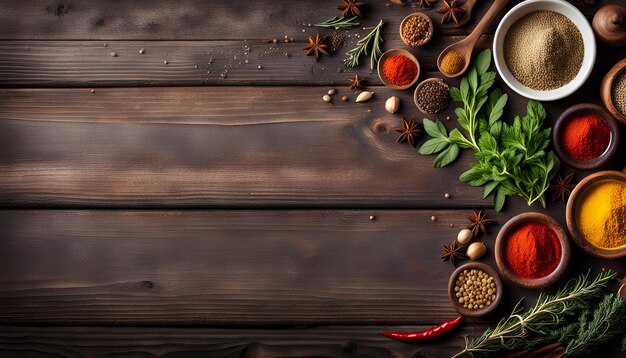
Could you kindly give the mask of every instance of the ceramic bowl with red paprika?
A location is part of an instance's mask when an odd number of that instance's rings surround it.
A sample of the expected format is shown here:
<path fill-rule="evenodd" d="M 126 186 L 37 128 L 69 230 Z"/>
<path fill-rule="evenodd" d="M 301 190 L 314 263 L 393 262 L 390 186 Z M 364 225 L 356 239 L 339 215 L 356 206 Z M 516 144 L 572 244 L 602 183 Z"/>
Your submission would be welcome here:
<path fill-rule="evenodd" d="M 596 169 L 609 163 L 617 152 L 619 139 L 619 129 L 616 121 L 603 107 L 588 103 L 583 103 L 571 107 L 562 113 L 554 126 L 553 137 L 554 148 L 559 158 L 573 168 L 584 170 Z"/>
<path fill-rule="evenodd" d="M 393 49 L 383 53 L 378 63 L 378 73 L 379 77 L 385 86 L 397 90 L 405 90 L 416 84 L 420 74 L 420 67 L 419 62 L 415 56 L 407 50 L 401 49 Z"/>
<path fill-rule="evenodd" d="M 502 228 L 498 234 L 495 245 L 495 253 L 496 263 L 503 276 L 518 286 L 526 288 L 542 288 L 550 285 L 557 281 L 565 272 L 570 259 L 570 245 L 566 232 L 556 220 L 542 213 L 531 212 L 517 215 L 508 221 Z"/>

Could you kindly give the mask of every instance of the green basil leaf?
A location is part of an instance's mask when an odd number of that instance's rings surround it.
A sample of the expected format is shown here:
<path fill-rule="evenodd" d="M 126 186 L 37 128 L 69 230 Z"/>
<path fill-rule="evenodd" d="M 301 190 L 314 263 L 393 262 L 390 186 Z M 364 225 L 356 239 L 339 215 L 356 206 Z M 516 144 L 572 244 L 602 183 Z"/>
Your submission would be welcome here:
<path fill-rule="evenodd" d="M 420 148 L 419 153 L 423 155 L 429 155 L 440 152 L 446 148 L 450 143 L 450 142 L 440 138 L 432 138 L 424 143 Z"/>
<path fill-rule="evenodd" d="M 508 96 L 504 93 L 497 101 L 494 105 L 489 114 L 489 124 L 491 125 L 501 118 L 505 106 L 508 100 Z"/>
<path fill-rule="evenodd" d="M 448 165 L 458 158 L 458 156 L 460 153 L 460 147 L 456 144 L 452 144 L 438 155 L 434 161 L 434 166 L 439 168 L 444 167 Z"/>
<path fill-rule="evenodd" d="M 494 198 L 494 207 L 496 211 L 500 212 L 504 206 L 505 202 L 506 196 L 501 190 L 498 190 L 495 195 Z"/>
<path fill-rule="evenodd" d="M 499 186 L 500 182 L 495 181 L 491 181 L 485 185 L 485 191 L 484 189 L 483 199 L 487 198 L 493 191 L 495 189 Z"/>
<path fill-rule="evenodd" d="M 485 73 L 489 68 L 491 64 L 491 51 L 488 49 L 484 49 L 486 50 L 481 51 L 475 60 L 475 66 L 479 74 Z"/>
<path fill-rule="evenodd" d="M 451 99 L 454 101 L 460 102 L 463 101 L 459 88 L 455 87 L 451 87 L 449 91 L 450 93 Z"/>
<path fill-rule="evenodd" d="M 472 68 L 469 73 L 468 75 L 468 79 L 471 90 L 475 93 L 478 89 L 478 76 L 475 68 Z"/>
<path fill-rule="evenodd" d="M 433 121 L 426 118 L 423 119 L 423 124 L 424 128 L 428 135 L 432 137 L 439 138 L 447 138 L 447 131 L 444 125 L 438 120 Z"/>
<path fill-rule="evenodd" d="M 469 83 L 467 77 L 463 77 L 460 84 L 460 90 L 461 96 L 463 101 L 466 102 L 469 100 Z"/>

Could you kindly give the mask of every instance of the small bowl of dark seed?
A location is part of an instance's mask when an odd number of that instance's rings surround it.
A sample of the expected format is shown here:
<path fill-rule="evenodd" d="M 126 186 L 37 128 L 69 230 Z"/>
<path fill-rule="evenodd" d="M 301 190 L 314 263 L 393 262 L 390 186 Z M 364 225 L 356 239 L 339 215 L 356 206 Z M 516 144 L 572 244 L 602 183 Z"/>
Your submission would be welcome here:
<path fill-rule="evenodd" d="M 437 114 L 446 110 L 450 103 L 449 87 L 442 79 L 436 78 L 430 78 L 421 82 L 416 88 L 414 95 L 414 101 L 418 109 L 425 114 Z"/>
<path fill-rule="evenodd" d="M 400 25 L 400 35 L 405 44 L 412 47 L 419 47 L 424 45 L 429 42 L 433 35 L 433 31 L 434 27 L 432 21 L 429 16 L 422 12 L 415 12 L 404 18 Z"/>
<path fill-rule="evenodd" d="M 502 283 L 499 276 L 495 270 L 483 263 L 475 262 L 471 262 L 458 267 L 450 277 L 449 286 L 449 297 L 452 304 L 457 311 L 464 316 L 471 317 L 477 317 L 484 316 L 492 312 L 496 309 L 502 298 Z"/>

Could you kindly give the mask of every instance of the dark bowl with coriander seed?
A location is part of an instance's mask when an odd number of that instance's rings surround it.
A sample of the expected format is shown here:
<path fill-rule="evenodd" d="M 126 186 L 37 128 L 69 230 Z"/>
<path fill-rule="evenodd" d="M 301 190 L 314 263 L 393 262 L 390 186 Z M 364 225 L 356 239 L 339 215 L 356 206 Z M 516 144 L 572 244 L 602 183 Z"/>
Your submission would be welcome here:
<path fill-rule="evenodd" d="M 599 105 L 588 103 L 581 103 L 573 106 L 564 111 L 557 120 L 553 128 L 553 137 L 554 149 L 559 158 L 571 167 L 582 170 L 590 170 L 598 168 L 605 165 L 611 161 L 617 153 L 619 141 L 619 129 L 617 123 L 608 111 Z M 592 116 L 600 119 L 598 123 L 606 125 L 603 129 L 608 137 L 608 141 L 603 151 L 596 151 L 599 155 L 587 158 L 578 158 L 573 155 L 571 147 L 578 142 L 568 143 L 568 128 L 572 124 L 572 120 L 581 118 L 586 116 Z M 599 130 L 597 129 L 587 135 L 577 136 L 576 140 L 583 144 L 591 143 L 592 135 Z M 586 147 L 577 145 L 575 149 L 582 151 Z"/>
<path fill-rule="evenodd" d="M 449 298 L 452 305 L 461 315 L 468 317 L 481 317 L 489 314 L 495 311 L 502 299 L 503 293 L 503 287 L 502 282 L 497 272 L 492 268 L 484 263 L 476 262 L 469 262 L 457 268 L 450 277 L 448 288 Z M 486 295 L 490 296 L 488 302 L 481 302 L 482 308 L 467 307 L 467 302 L 460 302 L 464 295 L 461 291 L 464 290 L 463 286 L 459 285 L 461 276 L 473 272 L 481 272 L 486 275 L 484 283 L 480 278 L 481 286 L 485 286 L 485 291 L 488 290 Z"/>

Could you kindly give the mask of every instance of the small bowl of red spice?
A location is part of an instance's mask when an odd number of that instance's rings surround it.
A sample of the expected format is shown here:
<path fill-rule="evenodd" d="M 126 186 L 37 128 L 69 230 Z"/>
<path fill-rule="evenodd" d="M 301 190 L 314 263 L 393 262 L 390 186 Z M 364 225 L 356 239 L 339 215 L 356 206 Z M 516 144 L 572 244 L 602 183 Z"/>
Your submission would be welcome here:
<path fill-rule="evenodd" d="M 603 107 L 588 103 L 583 103 L 571 107 L 561 114 L 554 127 L 553 138 L 555 145 L 555 150 L 559 157 L 570 166 L 582 170 L 589 170 L 597 168 L 606 164 L 613 158 L 618 149 L 619 129 L 615 120 Z"/>
<path fill-rule="evenodd" d="M 570 246 L 566 232 L 556 220 L 542 213 L 529 212 L 517 215 L 508 221 L 501 229 L 496 239 L 495 252 L 496 263 L 502 274 L 509 280 L 519 286 L 526 288 L 542 288 L 550 285 L 557 281 L 565 272 L 570 259 Z"/>
<path fill-rule="evenodd" d="M 408 51 L 403 49 L 393 49 L 384 53 L 381 57 L 378 64 L 378 75 L 385 86 L 398 90 L 404 90 L 409 88 L 417 82 L 420 74 L 420 66 L 416 57 Z"/>

